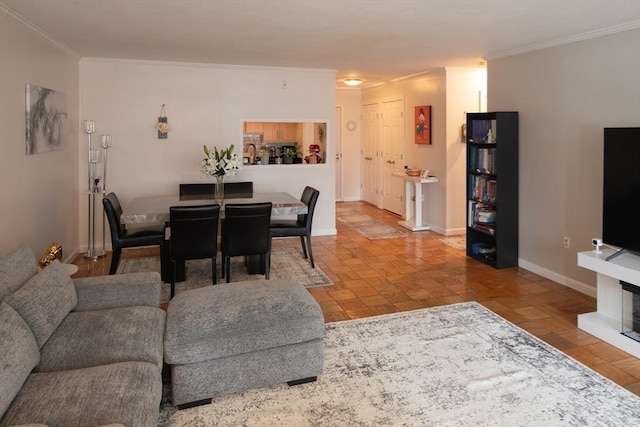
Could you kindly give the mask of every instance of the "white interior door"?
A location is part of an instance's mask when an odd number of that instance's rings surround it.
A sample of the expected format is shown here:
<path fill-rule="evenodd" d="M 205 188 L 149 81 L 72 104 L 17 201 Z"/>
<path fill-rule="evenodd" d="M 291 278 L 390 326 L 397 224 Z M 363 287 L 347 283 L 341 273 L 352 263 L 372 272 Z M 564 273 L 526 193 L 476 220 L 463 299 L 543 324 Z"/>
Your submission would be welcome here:
<path fill-rule="evenodd" d="M 361 133 L 362 137 L 361 160 L 361 200 L 380 206 L 381 201 L 378 200 L 378 179 L 379 175 L 377 172 L 379 157 L 378 157 L 380 141 L 380 117 L 378 104 L 362 105 L 362 128 Z"/>
<path fill-rule="evenodd" d="M 382 102 L 382 178 L 383 182 L 382 187 L 383 192 L 382 197 L 382 206 L 383 208 L 399 215 L 403 215 L 404 209 L 403 198 L 404 182 L 403 178 L 393 174 L 398 174 L 402 175 L 404 171 L 403 154 L 404 134 L 404 108 L 402 99 Z"/>
<path fill-rule="evenodd" d="M 335 197 L 336 201 L 340 201 L 343 199 L 342 192 L 342 155 L 343 151 L 342 146 L 342 107 L 337 105 L 335 113 L 335 125 L 336 123 L 335 132 L 336 149 L 335 160 L 336 163 L 335 168 Z"/>

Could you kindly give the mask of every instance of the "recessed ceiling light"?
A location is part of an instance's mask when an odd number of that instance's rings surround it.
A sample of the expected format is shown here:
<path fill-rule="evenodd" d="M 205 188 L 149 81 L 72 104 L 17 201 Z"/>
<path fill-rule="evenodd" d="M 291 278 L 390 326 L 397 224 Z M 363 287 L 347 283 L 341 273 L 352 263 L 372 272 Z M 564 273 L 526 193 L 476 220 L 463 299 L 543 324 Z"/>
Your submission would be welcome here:
<path fill-rule="evenodd" d="M 362 79 L 354 78 L 348 78 L 350 79 L 345 79 L 344 82 L 346 85 L 353 86 L 357 86 L 361 84 L 363 82 Z"/>

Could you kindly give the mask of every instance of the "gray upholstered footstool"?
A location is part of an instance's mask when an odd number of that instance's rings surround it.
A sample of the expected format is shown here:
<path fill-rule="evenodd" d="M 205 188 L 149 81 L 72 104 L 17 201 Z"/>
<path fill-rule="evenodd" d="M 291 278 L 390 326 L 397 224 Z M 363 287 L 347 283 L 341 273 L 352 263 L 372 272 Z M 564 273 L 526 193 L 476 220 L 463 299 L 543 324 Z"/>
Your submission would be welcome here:
<path fill-rule="evenodd" d="M 286 382 L 291 385 L 314 381 L 323 369 L 324 347 L 323 343 L 324 323 L 322 311 L 315 300 L 301 284 L 288 280 L 241 282 L 211 286 L 183 292 L 172 299 L 168 307 L 164 348 L 165 362 L 171 366 L 172 402 L 181 409 L 209 402 L 215 396 Z"/>

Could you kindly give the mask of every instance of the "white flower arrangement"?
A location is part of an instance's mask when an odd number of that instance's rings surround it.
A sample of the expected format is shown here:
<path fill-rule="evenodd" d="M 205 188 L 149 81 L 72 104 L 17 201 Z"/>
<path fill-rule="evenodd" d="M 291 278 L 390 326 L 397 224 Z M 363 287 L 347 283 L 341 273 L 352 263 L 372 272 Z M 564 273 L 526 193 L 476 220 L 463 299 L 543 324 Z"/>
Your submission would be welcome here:
<path fill-rule="evenodd" d="M 162 122 L 158 122 L 155 126 L 156 130 L 162 133 L 168 133 L 169 129 L 170 131 L 170 125 L 169 127 L 168 123 Z"/>
<path fill-rule="evenodd" d="M 234 145 L 232 144 L 226 149 L 219 150 L 214 146 L 212 151 L 205 145 L 203 146 L 206 157 L 201 160 L 200 169 L 201 172 L 206 175 L 219 177 L 224 176 L 234 176 L 238 173 L 240 162 L 238 155 L 233 153 Z"/>

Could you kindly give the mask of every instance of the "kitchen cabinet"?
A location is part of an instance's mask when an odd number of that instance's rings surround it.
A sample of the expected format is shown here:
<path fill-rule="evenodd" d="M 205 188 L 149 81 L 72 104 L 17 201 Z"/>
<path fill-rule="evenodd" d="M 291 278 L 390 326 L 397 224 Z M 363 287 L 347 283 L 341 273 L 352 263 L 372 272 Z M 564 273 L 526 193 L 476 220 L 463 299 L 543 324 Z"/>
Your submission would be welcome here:
<path fill-rule="evenodd" d="M 266 141 L 298 141 L 298 123 L 263 122 L 263 139 L 266 143 Z"/>
<path fill-rule="evenodd" d="M 245 122 L 244 125 L 244 132 L 247 133 L 263 133 L 264 131 L 264 123 L 260 122 Z"/>

